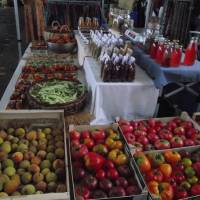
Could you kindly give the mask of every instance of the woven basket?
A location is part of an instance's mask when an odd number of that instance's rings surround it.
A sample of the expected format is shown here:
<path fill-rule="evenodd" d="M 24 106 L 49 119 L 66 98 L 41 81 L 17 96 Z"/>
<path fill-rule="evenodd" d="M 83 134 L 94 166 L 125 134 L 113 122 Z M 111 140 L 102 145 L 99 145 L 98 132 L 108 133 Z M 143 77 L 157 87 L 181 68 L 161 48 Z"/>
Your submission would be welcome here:
<path fill-rule="evenodd" d="M 80 112 L 85 106 L 87 101 L 88 95 L 87 89 L 85 92 L 80 98 L 72 102 L 68 103 L 61 104 L 57 104 L 51 105 L 47 103 L 42 103 L 38 101 L 38 100 L 31 96 L 31 91 L 34 86 L 33 84 L 32 87 L 31 85 L 27 91 L 27 100 L 30 108 L 33 109 L 53 110 L 64 110 L 66 116 L 67 115 L 74 114 Z M 39 82 L 36 83 L 40 83 L 48 81 L 49 80 L 43 80 Z M 51 79 L 54 80 L 61 80 L 59 79 Z M 79 83 L 81 83 L 78 81 L 73 81 Z"/>
<path fill-rule="evenodd" d="M 45 41 L 47 42 L 49 39 L 52 33 L 60 35 L 67 35 L 71 36 L 72 34 L 72 33 L 67 25 L 63 25 L 62 27 L 58 21 L 53 21 L 50 28 L 47 28 L 47 30 L 43 32 L 43 36 Z"/>

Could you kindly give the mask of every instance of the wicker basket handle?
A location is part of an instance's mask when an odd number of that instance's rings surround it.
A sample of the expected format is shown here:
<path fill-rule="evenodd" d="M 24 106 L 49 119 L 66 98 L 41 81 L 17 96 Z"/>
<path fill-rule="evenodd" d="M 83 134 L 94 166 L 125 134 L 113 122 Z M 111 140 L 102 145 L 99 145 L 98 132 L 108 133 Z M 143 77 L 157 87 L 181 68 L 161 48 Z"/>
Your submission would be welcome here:
<path fill-rule="evenodd" d="M 55 20 L 56 21 L 53 21 L 51 25 L 53 31 L 54 30 L 59 30 L 61 26 L 59 22 Z"/>
<path fill-rule="evenodd" d="M 63 25 L 62 27 L 61 25 L 60 32 L 61 34 L 62 32 L 63 31 L 70 32 L 70 30 L 68 26 L 69 25 Z"/>

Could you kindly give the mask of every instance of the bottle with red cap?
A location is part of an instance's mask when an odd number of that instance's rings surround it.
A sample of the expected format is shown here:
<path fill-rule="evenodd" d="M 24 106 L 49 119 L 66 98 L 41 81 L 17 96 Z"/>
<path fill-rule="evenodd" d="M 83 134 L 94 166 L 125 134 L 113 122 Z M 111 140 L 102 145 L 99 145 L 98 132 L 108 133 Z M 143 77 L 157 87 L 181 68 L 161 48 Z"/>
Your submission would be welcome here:
<path fill-rule="evenodd" d="M 198 38 L 192 37 L 189 44 L 187 48 L 186 48 L 184 61 L 184 65 L 188 66 L 192 66 L 195 62 L 197 56 L 198 46 Z"/>
<path fill-rule="evenodd" d="M 170 67 L 176 67 L 180 66 L 182 54 L 182 46 L 177 44 L 175 44 L 175 47 L 172 52 L 170 60 Z"/>
<path fill-rule="evenodd" d="M 163 43 L 165 42 L 161 40 L 160 42 L 159 40 L 159 42 L 156 54 L 156 58 L 155 58 L 157 63 L 160 64 L 162 64 L 164 53 L 164 48 L 166 44 L 167 43 Z"/>

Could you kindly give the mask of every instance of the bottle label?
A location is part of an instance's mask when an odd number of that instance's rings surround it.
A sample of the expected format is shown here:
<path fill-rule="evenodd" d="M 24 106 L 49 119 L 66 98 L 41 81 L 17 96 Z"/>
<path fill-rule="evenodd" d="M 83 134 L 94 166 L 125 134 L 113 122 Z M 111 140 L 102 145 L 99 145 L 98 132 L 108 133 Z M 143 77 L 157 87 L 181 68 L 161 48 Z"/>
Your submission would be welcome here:
<path fill-rule="evenodd" d="M 135 63 L 135 58 L 132 56 L 131 56 L 128 62 L 129 65 L 131 65 Z"/>

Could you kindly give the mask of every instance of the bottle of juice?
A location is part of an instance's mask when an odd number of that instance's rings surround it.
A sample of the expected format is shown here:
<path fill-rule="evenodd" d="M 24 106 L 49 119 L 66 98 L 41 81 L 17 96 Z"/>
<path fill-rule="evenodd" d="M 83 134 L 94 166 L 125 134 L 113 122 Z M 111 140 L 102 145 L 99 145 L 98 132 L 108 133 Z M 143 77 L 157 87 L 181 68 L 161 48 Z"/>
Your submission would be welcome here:
<path fill-rule="evenodd" d="M 158 47 L 156 54 L 156 58 L 155 58 L 157 63 L 160 64 L 162 64 L 164 52 L 164 46 L 167 44 L 162 41 L 160 41 Z"/>
<path fill-rule="evenodd" d="M 154 40 L 151 45 L 149 53 L 151 58 L 154 59 L 156 58 L 156 54 L 158 47 L 158 39 L 154 39 Z"/>
<path fill-rule="evenodd" d="M 170 62 L 170 67 L 178 67 L 180 65 L 182 54 L 182 46 L 181 46 L 177 44 L 176 44 L 174 49 L 173 50 L 173 51 L 171 55 Z"/>
<path fill-rule="evenodd" d="M 170 63 L 171 52 L 171 48 L 169 44 L 168 43 L 165 47 L 163 57 L 161 64 L 161 65 L 165 67 L 169 67 Z"/>
<path fill-rule="evenodd" d="M 190 42 L 187 48 L 186 48 L 184 61 L 184 65 L 190 66 L 194 64 L 195 61 L 197 56 L 198 46 L 198 39 L 194 37 L 190 40 Z"/>

